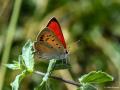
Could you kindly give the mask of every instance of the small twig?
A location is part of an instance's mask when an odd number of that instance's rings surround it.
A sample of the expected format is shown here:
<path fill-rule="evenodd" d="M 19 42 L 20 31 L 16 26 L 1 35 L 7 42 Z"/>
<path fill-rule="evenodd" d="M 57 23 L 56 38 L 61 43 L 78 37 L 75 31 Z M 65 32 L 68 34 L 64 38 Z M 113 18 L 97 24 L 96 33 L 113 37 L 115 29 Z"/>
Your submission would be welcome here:
<path fill-rule="evenodd" d="M 66 83 L 68 83 L 79 87 L 82 86 L 78 83 L 73 81 L 67 80 L 64 79 L 56 76 L 52 76 L 52 75 L 48 77 L 54 79 L 65 82 Z M 45 73 L 37 71 L 33 72 L 42 76 L 45 76 Z"/>

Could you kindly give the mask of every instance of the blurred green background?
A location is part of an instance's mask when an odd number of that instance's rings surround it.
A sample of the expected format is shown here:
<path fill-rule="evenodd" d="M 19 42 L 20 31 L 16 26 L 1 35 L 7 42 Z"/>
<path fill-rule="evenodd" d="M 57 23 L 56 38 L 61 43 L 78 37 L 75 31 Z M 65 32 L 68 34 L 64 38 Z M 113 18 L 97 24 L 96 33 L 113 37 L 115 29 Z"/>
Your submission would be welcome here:
<path fill-rule="evenodd" d="M 120 75 L 120 0 L 21 0 L 22 2 L 20 8 L 19 17 L 18 15 L 17 25 L 15 25 L 15 30 L 8 31 L 11 18 L 12 12 L 14 8 L 15 0 L 0 0 L 0 64 L 1 62 L 0 69 L 0 90 L 11 90 L 10 83 L 14 80 L 15 76 L 20 72 L 18 71 L 14 71 L 5 68 L 4 64 L 13 62 L 13 60 L 17 60 L 18 56 L 21 52 L 22 47 L 27 40 L 30 39 L 35 42 L 38 32 L 45 27 L 50 19 L 54 16 L 57 18 L 60 24 L 67 44 L 68 49 L 69 53 L 71 68 L 67 70 L 61 70 L 55 71 L 55 75 L 69 80 L 73 80 L 77 81 L 80 76 L 87 73 L 91 71 L 95 71 L 100 70 L 108 73 L 115 78 L 113 82 L 106 83 L 97 86 L 99 90 L 120 90 L 119 82 L 120 83 L 119 77 Z M 41 76 L 34 74 L 28 76 L 22 81 L 20 86 L 20 90 L 31 90 L 40 83 Z M 71 85 L 58 81 L 51 79 L 49 90 L 76 90 L 76 86 Z M 47 67 L 47 63 L 39 62 L 37 60 L 35 69 L 40 71 L 46 72 Z M 6 47 L 10 48 L 9 53 L 5 55 L 4 51 Z M 81 42 L 76 43 L 79 39 Z M 3 60 L 3 56 L 5 57 Z"/>

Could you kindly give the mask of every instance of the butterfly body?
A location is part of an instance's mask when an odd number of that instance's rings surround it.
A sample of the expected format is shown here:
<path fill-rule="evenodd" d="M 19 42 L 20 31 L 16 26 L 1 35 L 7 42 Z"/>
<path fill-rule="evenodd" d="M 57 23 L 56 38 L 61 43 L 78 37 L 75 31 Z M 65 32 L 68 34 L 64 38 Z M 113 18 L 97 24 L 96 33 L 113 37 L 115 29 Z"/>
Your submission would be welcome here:
<path fill-rule="evenodd" d="M 55 18 L 52 18 L 48 24 L 38 35 L 37 40 L 34 44 L 34 46 L 37 57 L 47 59 L 51 60 L 49 59 L 55 59 L 59 60 L 67 58 L 68 53 L 66 49 L 66 43 L 65 43 L 63 35 L 59 24 Z"/>

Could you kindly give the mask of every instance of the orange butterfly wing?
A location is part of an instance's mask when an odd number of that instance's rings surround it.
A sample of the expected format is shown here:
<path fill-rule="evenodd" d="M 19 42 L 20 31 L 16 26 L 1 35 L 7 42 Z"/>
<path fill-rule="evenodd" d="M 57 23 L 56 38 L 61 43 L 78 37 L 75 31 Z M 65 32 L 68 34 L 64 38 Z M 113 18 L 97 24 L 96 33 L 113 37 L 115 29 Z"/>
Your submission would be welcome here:
<path fill-rule="evenodd" d="M 65 57 L 65 53 L 66 53 L 63 45 L 53 32 L 50 30 L 48 29 L 50 28 L 45 28 L 39 33 L 41 34 L 38 34 L 37 40 L 34 44 L 34 46 L 37 56 L 42 57 L 40 58 L 51 59 L 64 59 Z"/>

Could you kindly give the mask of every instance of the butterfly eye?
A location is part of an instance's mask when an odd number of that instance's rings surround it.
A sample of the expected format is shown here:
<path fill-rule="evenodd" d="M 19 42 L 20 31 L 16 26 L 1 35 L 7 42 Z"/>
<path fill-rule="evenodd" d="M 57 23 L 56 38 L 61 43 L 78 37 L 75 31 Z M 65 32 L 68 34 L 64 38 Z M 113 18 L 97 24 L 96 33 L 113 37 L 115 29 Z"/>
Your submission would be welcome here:
<path fill-rule="evenodd" d="M 65 53 L 68 54 L 68 51 L 66 49 Z"/>
<path fill-rule="evenodd" d="M 40 39 L 40 41 L 45 41 L 42 39 Z"/>

